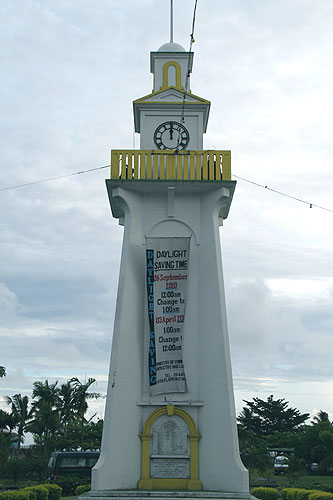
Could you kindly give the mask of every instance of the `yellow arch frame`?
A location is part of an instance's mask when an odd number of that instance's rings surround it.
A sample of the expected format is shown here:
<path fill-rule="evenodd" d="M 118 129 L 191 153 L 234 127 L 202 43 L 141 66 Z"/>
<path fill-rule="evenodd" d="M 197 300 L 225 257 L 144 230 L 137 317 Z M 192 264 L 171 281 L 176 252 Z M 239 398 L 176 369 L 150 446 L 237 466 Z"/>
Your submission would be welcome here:
<path fill-rule="evenodd" d="M 198 443 L 200 436 L 197 432 L 196 426 L 191 416 L 185 411 L 173 405 L 168 405 L 159 408 L 152 413 L 147 419 L 144 426 L 143 432 L 140 436 L 142 441 L 142 464 L 141 479 L 138 483 L 138 490 L 202 490 L 202 484 L 198 477 Z M 165 414 L 170 415 L 177 415 L 183 419 L 187 424 L 189 429 L 190 449 L 190 478 L 150 478 L 150 459 L 149 452 L 150 450 L 151 428 L 156 419 Z"/>
<path fill-rule="evenodd" d="M 169 61 L 164 64 L 163 69 L 163 84 L 160 90 L 164 90 L 170 87 L 168 80 L 168 73 L 170 66 L 174 67 L 176 71 L 176 88 L 182 90 L 183 90 L 183 87 L 181 87 L 181 68 L 178 62 L 174 61 Z"/>

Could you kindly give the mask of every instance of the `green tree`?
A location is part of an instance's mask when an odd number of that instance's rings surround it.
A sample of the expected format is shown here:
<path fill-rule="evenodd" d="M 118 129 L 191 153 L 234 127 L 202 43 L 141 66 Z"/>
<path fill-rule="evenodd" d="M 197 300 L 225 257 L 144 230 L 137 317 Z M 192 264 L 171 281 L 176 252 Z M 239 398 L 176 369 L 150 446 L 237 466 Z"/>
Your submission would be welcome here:
<path fill-rule="evenodd" d="M 289 407 L 289 403 L 284 399 L 280 399 L 274 400 L 273 395 L 270 395 L 266 401 L 259 398 L 253 398 L 253 401 L 244 401 L 247 405 L 238 417 L 238 421 L 244 429 L 250 430 L 254 432 L 258 435 L 268 435 L 277 432 L 292 432 L 298 430 L 309 417 L 308 413 L 301 414 L 298 409 Z"/>
<path fill-rule="evenodd" d="M 80 422 L 81 426 L 81 447 L 83 447 L 84 435 L 84 425 L 86 421 L 85 419 L 85 415 L 88 409 L 88 399 L 98 399 L 102 394 L 95 392 L 88 392 L 89 388 L 97 381 L 93 378 L 89 378 L 85 383 L 80 382 L 80 381 L 77 377 L 73 377 L 69 382 L 73 385 L 74 391 L 73 402 L 75 414 L 76 419 Z"/>
<path fill-rule="evenodd" d="M 0 408 L 0 477 L 2 476 L 4 468 L 5 468 L 12 446 L 16 440 L 16 435 L 11 432 L 15 426 L 12 415 L 5 411 Z"/>
<path fill-rule="evenodd" d="M 319 463 L 319 471 L 325 473 L 327 472 L 327 468 L 333 466 L 333 426 L 328 419 L 322 419 L 323 415 L 316 420 L 312 421 L 310 425 L 306 425 L 302 426 L 294 437 L 295 440 L 293 445 L 295 450 L 295 455 L 298 459 L 302 459 L 308 466 L 313 462 Z"/>
<path fill-rule="evenodd" d="M 248 468 L 255 468 L 261 470 L 265 470 L 269 464 L 269 461 L 267 453 L 267 446 L 266 442 L 264 438 L 259 436 L 252 430 L 248 430 L 238 424 L 238 433 L 240 453 L 241 458 L 244 465 Z"/>
<path fill-rule="evenodd" d="M 9 413 L 1 409 L 0 410 L 0 430 L 2 430 L 8 427 L 11 431 L 13 429 L 15 425 L 12 417 Z"/>
<path fill-rule="evenodd" d="M 320 410 L 319 411 L 313 418 L 312 424 L 314 425 L 323 422 L 330 422 L 329 420 L 329 416 L 327 412 Z"/>
<path fill-rule="evenodd" d="M 38 381 L 33 384 L 34 388 L 32 394 L 33 401 L 32 404 L 32 420 L 26 429 L 34 434 L 34 438 L 37 446 L 41 448 L 44 457 L 47 457 L 53 446 L 52 440 L 53 441 L 60 425 L 59 404 L 60 399 L 59 394 L 59 390 L 57 386 L 58 382 L 49 384 L 48 379 L 44 382 Z"/>
<path fill-rule="evenodd" d="M 7 404 L 11 406 L 11 415 L 15 424 L 15 427 L 17 431 L 18 441 L 18 448 L 24 441 L 24 433 L 29 422 L 31 418 L 31 413 L 29 409 L 29 400 L 27 396 L 21 396 L 21 394 L 15 394 L 13 397 L 7 396 L 6 397 Z"/>
<path fill-rule="evenodd" d="M 13 445 L 16 440 L 16 436 L 12 434 L 8 432 L 9 433 L 5 433 L 2 431 L 0 431 L 0 477 L 4 476 L 3 475 L 3 470 L 5 469 L 11 450 Z"/>
<path fill-rule="evenodd" d="M 248 431 L 250 431 L 257 435 L 261 433 L 261 420 L 259 416 L 255 414 L 254 413 L 252 409 L 247 407 L 243 407 L 243 408 L 237 419 L 242 428 Z"/>
<path fill-rule="evenodd" d="M 103 420 L 99 420 L 96 422 L 91 421 L 89 422 L 84 421 L 84 426 L 83 441 L 82 438 L 82 431 L 81 422 L 72 422 L 67 426 L 65 431 L 58 433 L 55 442 L 56 449 L 69 450 L 81 448 L 82 449 L 98 449 L 101 447 L 101 443 L 103 424 Z"/>
<path fill-rule="evenodd" d="M 62 384 L 59 390 L 59 394 L 58 408 L 62 425 L 66 428 L 69 424 L 75 420 L 75 410 L 74 406 L 75 402 L 74 400 L 75 396 L 75 390 L 73 386 L 73 382 L 69 380 L 66 384 Z"/>

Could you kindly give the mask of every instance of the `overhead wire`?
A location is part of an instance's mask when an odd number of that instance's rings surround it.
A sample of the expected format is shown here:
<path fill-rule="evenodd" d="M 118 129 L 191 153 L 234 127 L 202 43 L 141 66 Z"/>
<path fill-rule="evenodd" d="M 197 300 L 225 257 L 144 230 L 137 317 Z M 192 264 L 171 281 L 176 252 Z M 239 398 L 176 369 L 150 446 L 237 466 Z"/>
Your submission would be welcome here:
<path fill-rule="evenodd" d="M 111 165 L 104 165 L 106 166 L 102 166 L 94 168 L 76 172 L 68 174 L 57 176 L 39 180 L 21 184 L 16 185 L 3 188 L 0 188 L 0 191 L 4 191 L 23 187 L 55 180 L 61 179 L 73 176 L 82 174 L 107 168 L 110 168 Z"/>
<path fill-rule="evenodd" d="M 240 176 L 232 173 L 232 177 L 236 178 L 261 188 L 265 189 L 274 193 L 294 200 L 309 206 L 311 208 L 316 208 L 327 211 L 333 213 L 333 209 L 328 208 L 302 199 L 298 197 L 292 195 L 268 186 L 269 185 L 262 184 Z M 71 177 L 77 175 L 85 174 L 91 172 L 100 170 L 111 167 L 110 163 L 109 165 L 106 165 L 84 170 L 79 171 L 68 174 L 38 180 L 26 183 L 19 184 L 2 188 L 0 188 L 0 192 L 43 183 L 65 178 Z"/>
<path fill-rule="evenodd" d="M 192 22 L 192 28 L 190 36 L 190 41 L 189 52 L 188 65 L 185 80 L 185 84 L 184 89 L 182 106 L 181 115 L 181 119 L 182 123 L 185 123 L 185 105 L 186 97 L 188 90 L 188 84 L 190 75 L 191 67 L 191 54 L 193 54 L 192 50 L 192 46 L 195 40 L 194 39 L 194 31 L 195 27 L 196 15 L 197 4 L 198 0 L 195 0 Z"/>
<path fill-rule="evenodd" d="M 263 188 L 280 195 L 294 200 L 302 203 L 307 205 L 311 208 L 316 207 L 314 208 L 318 208 L 322 210 L 328 211 L 333 213 L 333 209 L 330 209 L 302 199 L 275 189 L 263 184 L 258 183 L 237 175 L 236 174 L 232 174 L 232 176 L 241 180 L 257 186 Z"/>

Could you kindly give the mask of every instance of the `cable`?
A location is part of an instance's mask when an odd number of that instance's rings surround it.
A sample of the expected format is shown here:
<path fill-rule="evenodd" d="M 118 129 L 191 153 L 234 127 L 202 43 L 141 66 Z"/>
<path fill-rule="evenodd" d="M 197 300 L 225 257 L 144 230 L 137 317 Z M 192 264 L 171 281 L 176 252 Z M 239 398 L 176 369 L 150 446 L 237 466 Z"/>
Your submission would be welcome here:
<path fill-rule="evenodd" d="M 328 211 L 333 213 L 333 210 L 325 207 L 320 206 L 310 202 L 303 200 L 292 195 L 287 194 L 270 187 L 268 185 L 264 185 L 250 180 L 234 174 L 231 175 L 236 178 L 237 178 L 249 183 L 268 190 L 280 195 L 297 201 L 303 203 L 307 205 L 311 208 L 315 207 L 323 210 Z"/>
<path fill-rule="evenodd" d="M 327 208 L 308 201 L 302 199 L 297 197 L 272 188 L 267 185 L 261 184 L 256 182 L 237 175 L 232 173 L 232 176 L 243 181 L 264 189 L 266 189 L 270 191 L 280 195 L 294 200 L 307 205 L 311 208 L 316 208 L 327 211 L 333 213 L 333 209 Z M 110 168 L 110 165 L 102 166 L 68 174 L 40 180 L 34 181 L 27 183 L 11 186 L 4 188 L 0 188 L 0 191 L 5 191 L 32 185 L 51 181 L 91 172 L 107 168 Z"/>
<path fill-rule="evenodd" d="M 183 98 L 181 115 L 181 119 L 182 123 L 185 123 L 185 116 L 184 118 L 185 110 L 185 106 L 186 94 L 188 91 L 188 82 L 190 74 L 191 57 L 192 51 L 192 45 L 195 40 L 194 39 L 194 33 L 196 14 L 197 4 L 198 0 L 195 0 L 194 11 L 193 10 L 192 30 L 190 36 L 190 40 L 189 55 L 187 71 L 185 81 L 184 91 Z"/>
<path fill-rule="evenodd" d="M 12 186 L 4 188 L 1 188 L 0 191 L 4 191 L 13 189 L 27 186 L 36 184 L 55 180 L 82 174 L 107 168 L 110 168 L 110 165 L 104 165 L 106 166 L 102 166 L 82 171 L 75 172 L 70 174 L 63 175 L 54 177 L 31 182 Z"/>

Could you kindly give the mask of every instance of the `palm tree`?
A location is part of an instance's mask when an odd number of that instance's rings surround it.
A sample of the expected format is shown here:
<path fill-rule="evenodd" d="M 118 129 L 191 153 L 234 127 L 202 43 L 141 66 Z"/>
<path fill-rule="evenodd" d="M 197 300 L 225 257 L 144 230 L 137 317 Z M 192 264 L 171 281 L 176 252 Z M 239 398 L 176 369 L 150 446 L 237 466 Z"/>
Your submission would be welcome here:
<path fill-rule="evenodd" d="M 77 377 L 73 377 L 69 382 L 73 386 L 74 390 L 73 404 L 76 417 L 81 423 L 81 448 L 83 447 L 84 427 L 85 420 L 84 416 L 88 408 L 87 399 L 97 399 L 101 397 L 101 394 L 96 392 L 88 392 L 89 387 L 96 382 L 96 379 L 90 377 L 85 383 L 81 383 Z"/>
<path fill-rule="evenodd" d="M 313 417 L 313 424 L 317 424 L 323 422 L 330 422 L 328 413 L 320 409 L 316 416 Z"/>
<path fill-rule="evenodd" d="M 29 405 L 29 401 L 28 396 L 21 396 L 21 394 L 15 394 L 13 397 L 7 396 L 6 397 L 7 404 L 11 406 L 11 415 L 17 429 L 18 441 L 18 448 L 24 441 L 24 433 L 29 422 L 31 418 L 31 412 L 28 407 Z"/>
<path fill-rule="evenodd" d="M 7 462 L 11 447 L 16 441 L 15 434 L 12 434 L 11 431 L 14 427 L 14 423 L 11 414 L 1 409 L 0 410 L 0 475 L 2 475 L 3 467 Z"/>
<path fill-rule="evenodd" d="M 5 367 L 1 366 L 0 367 L 0 378 L 3 377 L 7 376 L 6 375 L 6 371 Z"/>
<path fill-rule="evenodd" d="M 32 403 L 32 413 L 33 419 L 29 425 L 29 429 L 35 436 L 39 445 L 43 448 L 45 456 L 48 454 L 50 446 L 50 440 L 55 434 L 59 427 L 60 421 L 59 410 L 58 410 L 60 401 L 59 390 L 57 387 L 58 381 L 50 385 L 47 379 L 45 382 L 38 381 L 33 384 L 34 388 L 32 393 L 32 397 L 34 400 Z"/>
<path fill-rule="evenodd" d="M 0 431 L 9 428 L 11 433 L 12 430 L 15 426 L 12 416 L 12 415 L 5 411 L 1 409 L 0 410 Z"/>
<path fill-rule="evenodd" d="M 75 419 L 75 410 L 74 406 L 75 390 L 71 381 L 69 381 L 65 384 L 62 384 L 59 390 L 59 399 L 58 408 L 60 416 L 61 422 L 65 428 Z"/>

